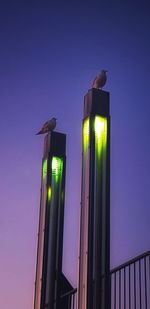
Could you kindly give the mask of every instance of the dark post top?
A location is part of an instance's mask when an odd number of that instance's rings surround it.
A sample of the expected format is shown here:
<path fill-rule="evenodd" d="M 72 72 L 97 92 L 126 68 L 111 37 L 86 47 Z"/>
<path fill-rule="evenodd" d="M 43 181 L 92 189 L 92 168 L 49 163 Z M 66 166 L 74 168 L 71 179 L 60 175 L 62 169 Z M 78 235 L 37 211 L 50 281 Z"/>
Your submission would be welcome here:
<path fill-rule="evenodd" d="M 93 116 L 97 114 L 107 117 L 109 116 L 109 92 L 104 91 L 99 89 L 91 88 L 85 96 L 84 99 L 84 118 L 88 117 L 89 116 Z"/>
<path fill-rule="evenodd" d="M 50 132 L 45 136 L 44 143 L 44 151 L 43 156 L 44 158 L 47 157 L 50 152 L 51 157 L 52 156 L 58 156 L 62 157 L 66 155 L 66 134 L 60 133 L 53 131 L 51 132 Z"/>

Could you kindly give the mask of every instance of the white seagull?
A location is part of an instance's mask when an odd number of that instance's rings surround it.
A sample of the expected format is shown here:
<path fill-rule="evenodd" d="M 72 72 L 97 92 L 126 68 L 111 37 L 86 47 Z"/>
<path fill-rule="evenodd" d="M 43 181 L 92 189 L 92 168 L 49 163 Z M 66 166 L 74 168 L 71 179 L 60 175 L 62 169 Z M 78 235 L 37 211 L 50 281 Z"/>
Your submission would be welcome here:
<path fill-rule="evenodd" d="M 107 70 L 102 70 L 96 77 L 93 82 L 92 84 L 92 88 L 93 88 L 100 89 L 98 88 L 103 89 L 101 88 L 105 85 L 107 78 Z"/>
<path fill-rule="evenodd" d="M 56 121 L 57 119 L 53 117 L 53 118 L 44 123 L 43 127 L 41 129 L 37 134 L 36 132 L 36 135 L 43 134 L 45 134 L 46 133 L 54 130 L 56 126 Z"/>

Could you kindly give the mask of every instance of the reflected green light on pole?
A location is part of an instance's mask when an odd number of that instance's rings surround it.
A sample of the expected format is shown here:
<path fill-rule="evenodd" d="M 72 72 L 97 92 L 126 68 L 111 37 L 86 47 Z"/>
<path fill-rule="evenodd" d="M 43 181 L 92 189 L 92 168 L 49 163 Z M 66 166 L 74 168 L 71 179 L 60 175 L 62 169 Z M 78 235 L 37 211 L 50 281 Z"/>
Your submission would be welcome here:
<path fill-rule="evenodd" d="M 42 172 L 43 180 L 47 175 L 47 160 L 46 158 L 43 162 L 42 168 Z"/>
<path fill-rule="evenodd" d="M 85 119 L 85 120 L 83 124 L 83 147 L 84 153 L 87 149 L 89 144 L 89 118 Z"/>
<path fill-rule="evenodd" d="M 49 201 L 50 203 L 52 192 L 52 190 L 50 186 L 49 185 L 47 192 L 48 203 Z"/>
<path fill-rule="evenodd" d="M 107 118 L 106 118 L 99 116 L 95 116 L 94 126 L 95 136 L 95 143 L 98 154 L 100 157 L 101 152 L 104 146 L 105 149 L 106 148 L 107 140 Z"/>
<path fill-rule="evenodd" d="M 57 182 L 62 176 L 63 166 L 63 160 L 61 158 L 57 157 L 52 157 L 52 174 Z"/>
<path fill-rule="evenodd" d="M 61 202 L 64 202 L 64 189 L 61 194 Z"/>

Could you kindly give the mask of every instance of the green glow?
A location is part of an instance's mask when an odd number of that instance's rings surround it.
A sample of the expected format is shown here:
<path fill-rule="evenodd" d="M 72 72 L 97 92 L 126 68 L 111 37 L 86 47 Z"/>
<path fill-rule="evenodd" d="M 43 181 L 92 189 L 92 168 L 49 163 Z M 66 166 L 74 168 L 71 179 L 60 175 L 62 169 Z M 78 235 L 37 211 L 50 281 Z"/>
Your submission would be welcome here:
<path fill-rule="evenodd" d="M 52 174 L 55 178 L 56 181 L 58 181 L 58 179 L 62 176 L 63 166 L 63 160 L 61 158 L 57 157 L 53 157 L 52 160 Z"/>
<path fill-rule="evenodd" d="M 83 147 L 84 153 L 87 149 L 89 144 L 89 118 L 85 119 L 85 120 L 83 124 Z"/>
<path fill-rule="evenodd" d="M 98 155 L 100 155 L 103 148 L 103 147 L 106 148 L 107 138 L 107 118 L 106 118 L 99 116 L 95 116 L 94 126 L 95 136 L 96 150 L 97 148 Z"/>
<path fill-rule="evenodd" d="M 49 186 L 47 191 L 48 201 L 52 200 L 51 199 L 52 191 L 50 186 Z"/>
<path fill-rule="evenodd" d="M 64 189 L 61 193 L 61 201 L 64 202 Z"/>
<path fill-rule="evenodd" d="M 42 175 L 44 179 L 47 175 L 47 160 L 46 158 L 43 162 L 42 169 Z"/>

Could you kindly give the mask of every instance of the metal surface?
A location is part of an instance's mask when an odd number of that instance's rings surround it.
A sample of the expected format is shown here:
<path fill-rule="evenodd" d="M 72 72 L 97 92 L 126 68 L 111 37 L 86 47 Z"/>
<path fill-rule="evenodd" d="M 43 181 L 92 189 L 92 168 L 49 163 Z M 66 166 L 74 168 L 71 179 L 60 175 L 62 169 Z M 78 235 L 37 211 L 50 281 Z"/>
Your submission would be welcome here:
<path fill-rule="evenodd" d="M 34 304 L 34 309 L 56 309 L 60 308 L 61 283 L 62 265 L 63 235 L 64 211 L 65 183 L 65 164 L 66 159 L 65 155 L 66 141 L 66 135 L 56 132 L 51 132 L 45 137 L 44 144 L 44 151 L 42 165 L 41 194 L 40 210 L 39 227 L 38 240 L 37 259 Z"/>
<path fill-rule="evenodd" d="M 109 93 L 96 89 L 91 89 L 85 97 L 84 106 L 83 135 L 82 172 L 81 205 L 80 230 L 80 241 L 79 264 L 78 295 L 78 309 L 110 309 L 110 304 L 109 265 L 110 256 L 109 252 L 110 244 L 109 245 L 110 239 L 109 233 L 110 227 L 110 145 L 110 128 L 109 105 Z"/>
<path fill-rule="evenodd" d="M 141 255 L 136 257 L 117 267 L 111 270 L 110 274 L 111 282 L 111 309 L 146 309 L 150 308 L 150 250 Z"/>
<path fill-rule="evenodd" d="M 111 296 L 110 309 L 150 309 L 150 251 L 148 251 L 143 254 L 138 256 L 115 268 L 110 271 L 109 275 L 111 283 Z M 74 289 L 69 292 L 61 296 L 61 300 L 65 300 L 65 305 L 59 308 L 66 309 L 77 309 L 77 289 Z"/>
<path fill-rule="evenodd" d="M 69 292 L 62 295 L 61 296 L 61 304 L 60 309 L 76 309 L 77 307 L 77 289 L 74 289 L 70 291 Z"/>

